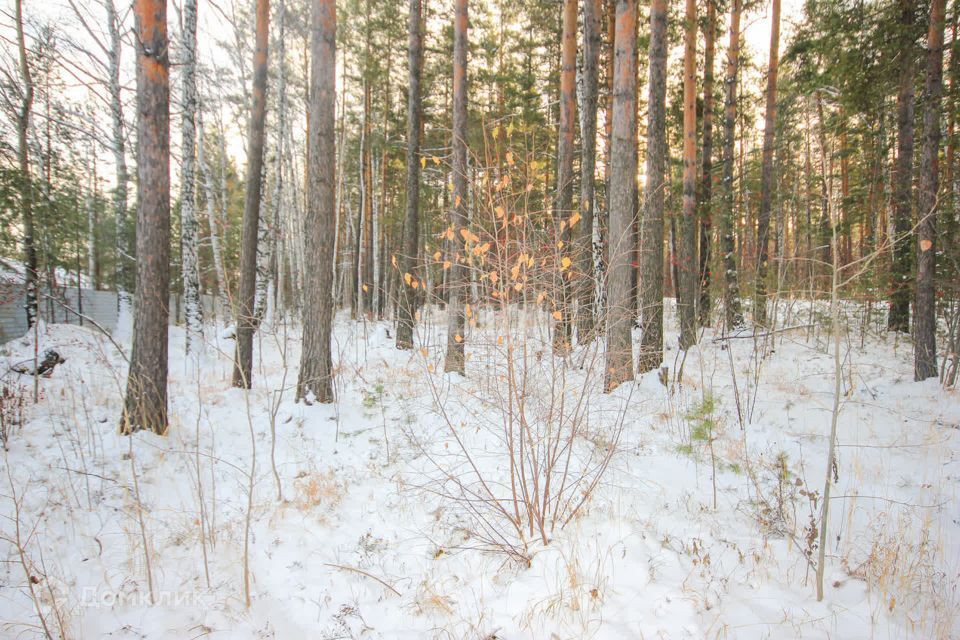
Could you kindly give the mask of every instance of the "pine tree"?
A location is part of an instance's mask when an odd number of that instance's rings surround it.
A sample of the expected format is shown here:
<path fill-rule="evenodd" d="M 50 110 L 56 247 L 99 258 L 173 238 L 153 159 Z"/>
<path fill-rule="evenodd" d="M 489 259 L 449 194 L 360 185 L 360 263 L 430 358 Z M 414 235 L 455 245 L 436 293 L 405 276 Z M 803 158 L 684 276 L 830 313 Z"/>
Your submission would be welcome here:
<path fill-rule="evenodd" d="M 310 118 L 308 165 L 308 195 L 305 225 L 305 252 L 310 263 L 304 274 L 304 324 L 303 347 L 297 390 L 297 399 L 307 399 L 311 394 L 317 402 L 328 403 L 334 401 L 331 338 L 333 311 L 333 270 L 336 205 L 335 167 L 336 51 L 336 0 L 312 0 Z"/>
<path fill-rule="evenodd" d="M 663 360 L 663 257 L 665 181 L 667 153 L 666 120 L 667 0 L 652 0 L 650 13 L 651 31 L 649 50 L 649 83 L 646 172 L 647 178 L 644 196 L 644 206 L 641 242 L 641 311 L 642 331 L 638 367 L 638 372 L 643 373 L 657 368 Z"/>
<path fill-rule="evenodd" d="M 637 17 L 635 0 L 617 0 L 616 6 L 613 105 L 609 218 L 609 256 L 606 321 L 606 343 L 605 390 L 611 391 L 623 383 L 634 379 L 632 348 L 633 303 L 631 299 L 631 257 L 634 252 L 633 233 L 634 201 L 637 161 L 636 138 L 636 25 Z"/>
<path fill-rule="evenodd" d="M 246 191 L 242 230 L 239 299 L 236 322 L 236 354 L 232 385 L 249 389 L 252 383 L 253 337 L 256 328 L 255 305 L 257 266 L 257 250 L 261 199 L 267 89 L 267 71 L 269 20 L 269 0 L 256 0 L 255 47 L 253 65 L 254 69 L 252 102 L 248 138 Z"/>
<path fill-rule="evenodd" d="M 158 434 L 165 434 L 168 426 L 167 400 L 170 236 L 169 129 L 169 71 L 166 0 L 136 0 L 134 6 L 138 47 L 137 66 L 138 135 L 137 140 L 138 193 L 136 299 L 132 347 L 121 432 L 128 433 L 147 428 Z"/>
<path fill-rule="evenodd" d="M 917 231 L 917 280 L 914 306 L 915 380 L 919 381 L 938 376 L 936 345 L 936 229 L 938 204 L 941 103 L 943 88 L 943 59 L 945 16 L 945 0 L 931 0 L 929 30 L 926 52 L 927 60 L 923 99 L 923 112 L 920 169 L 920 182 L 918 192 L 918 211 L 920 218 Z"/>

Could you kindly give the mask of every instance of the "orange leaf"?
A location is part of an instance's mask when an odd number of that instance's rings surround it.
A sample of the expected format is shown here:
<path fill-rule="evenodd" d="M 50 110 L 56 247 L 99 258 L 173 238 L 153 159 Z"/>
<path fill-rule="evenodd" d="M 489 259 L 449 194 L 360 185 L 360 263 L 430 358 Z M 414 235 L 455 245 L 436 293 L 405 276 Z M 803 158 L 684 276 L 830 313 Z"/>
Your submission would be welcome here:
<path fill-rule="evenodd" d="M 558 321 L 562 319 L 562 313 L 558 310 L 557 310 L 552 313 L 552 317 L 556 320 L 558 320 Z"/>

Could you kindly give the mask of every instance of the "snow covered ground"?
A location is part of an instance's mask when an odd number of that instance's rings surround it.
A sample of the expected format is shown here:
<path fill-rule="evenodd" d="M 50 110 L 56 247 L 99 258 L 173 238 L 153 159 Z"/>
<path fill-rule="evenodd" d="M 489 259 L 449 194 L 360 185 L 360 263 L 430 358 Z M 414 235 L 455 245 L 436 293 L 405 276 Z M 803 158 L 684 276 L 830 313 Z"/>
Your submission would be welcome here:
<path fill-rule="evenodd" d="M 43 636 L 38 607 L 52 635 L 74 638 L 474 638 L 478 639 L 795 638 L 947 638 L 960 636 L 960 396 L 932 381 L 913 383 L 911 348 L 851 307 L 843 340 L 842 398 L 823 602 L 815 597 L 816 540 L 835 381 L 830 335 L 809 325 L 809 309 L 798 304 L 782 315 L 780 331 L 767 358 L 754 338 L 717 340 L 710 329 L 686 359 L 680 384 L 676 384 L 677 349 L 667 350 L 667 386 L 652 371 L 607 396 L 600 391 L 602 357 L 595 346 L 577 349 L 566 360 L 551 357 L 544 315 L 505 343 L 494 318 L 482 317 L 467 335 L 467 377 L 442 374 L 444 329 L 437 311 L 425 315 L 415 352 L 396 351 L 390 323 L 336 321 L 337 404 L 294 404 L 300 330 L 278 322 L 258 335 L 253 390 L 230 388 L 232 343 L 211 326 L 199 361 L 184 358 L 182 329 L 171 327 L 170 434 L 119 436 L 117 430 L 126 361 L 113 343 L 95 330 L 63 325 L 41 327 L 40 349 L 55 348 L 67 361 L 39 385 L 40 403 L 32 404 L 32 378 L 8 372 L 3 380 L 23 386 L 25 423 L 11 428 L 0 479 L 0 637 Z M 565 496 L 568 522 L 543 536 L 510 528 L 509 432 L 507 355 L 512 344 L 534 433 L 548 436 L 575 427 L 566 486 L 551 494 Z M 6 366 L 33 357 L 32 335 L 5 345 Z M 245 603 L 244 558 L 248 558 L 250 606 Z M 114 337 L 128 349 L 128 327 Z"/>

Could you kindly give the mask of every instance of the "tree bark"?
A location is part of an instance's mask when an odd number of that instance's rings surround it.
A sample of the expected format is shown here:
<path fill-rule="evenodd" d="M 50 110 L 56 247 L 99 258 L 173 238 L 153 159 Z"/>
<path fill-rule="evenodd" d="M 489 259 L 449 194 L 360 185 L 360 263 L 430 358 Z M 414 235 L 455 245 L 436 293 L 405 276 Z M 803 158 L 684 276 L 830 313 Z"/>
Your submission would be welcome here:
<path fill-rule="evenodd" d="M 118 304 L 123 304 L 127 298 L 130 285 L 129 270 L 126 263 L 130 258 L 127 240 L 127 211 L 128 177 L 124 133 L 124 121 L 121 92 L 120 75 L 121 52 L 122 46 L 120 22 L 114 4 L 114 0 L 104 0 L 107 16 L 107 24 L 110 40 L 108 55 L 109 78 L 108 87 L 110 98 L 112 151 L 114 156 L 116 179 L 113 202 L 115 239 L 114 244 L 115 261 L 114 268 L 114 285 L 118 293 Z"/>
<path fill-rule="evenodd" d="M 702 123 L 703 135 L 701 164 L 702 170 L 698 200 L 699 204 L 700 230 L 699 263 L 700 279 L 698 317 L 701 326 L 709 326 L 712 313 L 712 303 L 710 289 L 710 271 L 712 232 L 713 160 L 714 80 L 714 62 L 717 25 L 716 10 L 716 0 L 707 0 L 707 19 L 705 32 L 703 98 L 703 115 Z"/>
<path fill-rule="evenodd" d="M 570 253 L 574 178 L 573 163 L 576 114 L 577 5 L 577 0 L 564 0 L 562 16 L 560 92 L 560 111 L 557 146 L 558 161 L 556 191 L 554 203 L 554 223 L 558 231 L 558 240 L 563 243 L 560 255 L 566 258 Z M 572 328 L 570 304 L 571 294 L 570 276 L 574 273 L 561 265 L 554 270 L 556 303 L 560 316 L 554 325 L 553 348 L 555 353 L 562 354 L 570 351 Z"/>
<path fill-rule="evenodd" d="M 734 233 L 734 183 L 735 141 L 737 110 L 737 83 L 740 48 L 740 27 L 742 0 L 731 0 L 731 19 L 725 83 L 724 133 L 723 158 L 723 210 L 721 218 L 721 234 L 723 254 L 725 323 L 727 331 L 743 325 L 735 252 Z"/>
<path fill-rule="evenodd" d="M 415 320 L 415 290 L 412 285 L 416 276 L 415 268 L 419 245 L 420 138 L 421 120 L 421 94 L 420 85 L 422 67 L 421 0 L 410 0 L 408 23 L 408 87 L 406 175 L 406 206 L 403 230 L 403 245 L 400 257 L 400 269 L 403 280 L 400 285 L 396 347 L 399 349 L 412 349 Z M 410 274 L 409 283 L 406 274 Z"/>
<path fill-rule="evenodd" d="M 761 326 L 767 326 L 766 291 L 766 283 L 769 257 L 768 253 L 770 221 L 772 208 L 773 174 L 773 165 L 776 136 L 777 83 L 779 52 L 780 0 L 772 0 L 770 44 L 766 96 L 764 134 L 762 156 L 760 207 L 758 218 L 757 245 L 758 255 L 754 310 L 754 323 Z"/>
<path fill-rule="evenodd" d="M 184 301 L 185 333 L 185 350 L 189 355 L 194 341 L 203 339 L 203 319 L 200 295 L 198 256 L 198 227 L 196 214 L 195 181 L 195 166 L 197 93 L 196 76 L 197 13 L 197 0 L 184 0 L 183 15 L 182 106 L 181 225 L 181 255 Z"/>
<path fill-rule="evenodd" d="M 658 368 L 663 359 L 663 281 L 664 207 L 667 148 L 666 135 L 666 77 L 668 0 L 652 0 L 650 13 L 651 31 L 649 50 L 649 83 L 646 172 L 647 176 L 644 197 L 644 209 L 641 240 L 641 341 L 637 372 L 642 373 Z"/>
<path fill-rule="evenodd" d="M 267 88 L 267 65 L 269 22 L 269 0 L 256 0 L 254 67 L 252 109 L 249 123 L 246 188 L 241 245 L 240 284 L 238 300 L 236 339 L 236 356 L 232 385 L 249 389 L 252 382 L 253 336 L 256 327 L 255 306 L 257 267 L 257 251 L 261 198 Z"/>
<path fill-rule="evenodd" d="M 683 193 L 677 268 L 679 276 L 679 289 L 678 312 L 680 323 L 679 345 L 681 350 L 686 350 L 697 343 L 696 295 L 698 274 L 696 255 L 696 185 L 697 179 L 696 146 L 697 131 L 696 114 L 696 56 L 697 22 L 696 0 L 686 0 L 684 74 L 683 161 Z"/>
<path fill-rule="evenodd" d="M 909 238 L 912 229 L 914 132 L 915 101 L 914 97 L 915 53 L 913 34 L 916 7 L 915 0 L 900 0 L 901 11 L 900 82 L 897 103 L 897 153 L 894 180 L 894 234 L 893 261 L 891 267 L 891 294 L 887 328 L 892 331 L 909 332 L 910 298 L 911 246 Z"/>
<path fill-rule="evenodd" d="M 943 89 L 943 59 L 945 16 L 945 0 L 931 0 L 928 41 L 926 50 L 927 62 L 924 90 L 924 109 L 923 113 L 918 204 L 920 220 L 918 225 L 917 282 L 914 306 L 914 324 L 915 380 L 921 381 L 938 375 L 936 345 L 936 227 L 938 203 L 939 173 L 939 162 L 938 157 L 941 135 L 941 101 Z"/>
<path fill-rule="evenodd" d="M 314 0 L 312 7 L 311 52 L 310 131 L 308 165 L 308 198 L 305 225 L 306 254 L 310 264 L 304 274 L 304 339 L 297 393 L 297 399 L 309 399 L 311 394 L 317 402 L 328 403 L 333 401 L 331 338 L 333 311 L 333 258 L 336 208 L 335 195 L 336 41 L 336 0 Z"/>
<path fill-rule="evenodd" d="M 457 248 L 461 230 L 467 228 L 467 60 L 468 38 L 468 0 L 455 0 L 454 7 L 453 121 L 452 136 L 452 175 L 453 187 L 450 225 L 455 238 L 447 243 L 448 259 L 451 264 L 448 276 L 448 335 L 444 368 L 446 372 L 456 372 L 462 375 L 465 371 L 464 345 L 465 341 L 465 303 L 467 280 L 466 268 L 461 262 Z"/>
<path fill-rule="evenodd" d="M 616 6 L 613 103 L 609 221 L 609 256 L 606 325 L 606 347 L 605 390 L 611 391 L 623 383 L 634 379 L 632 356 L 632 332 L 634 304 L 631 299 L 631 257 L 635 250 L 632 231 L 634 215 L 633 202 L 637 163 L 636 136 L 636 25 L 637 17 L 635 0 L 617 0 Z"/>
<path fill-rule="evenodd" d="M 26 50 L 23 19 L 23 0 L 16 0 L 15 5 L 16 31 L 20 72 L 23 83 L 23 96 L 20 108 L 17 114 L 18 154 L 20 177 L 20 186 L 21 210 L 23 226 L 23 245 L 25 273 L 25 311 L 28 330 L 33 327 L 38 313 L 37 274 L 37 254 L 34 240 L 33 191 L 29 160 L 28 133 L 34 96 L 34 85 Z"/>
<path fill-rule="evenodd" d="M 583 66 L 582 70 L 583 92 L 581 119 L 581 140 L 582 147 L 580 201 L 581 220 L 577 231 L 579 259 L 578 273 L 577 338 L 581 344 L 593 339 L 595 333 L 597 280 L 595 274 L 594 220 L 596 209 L 596 162 L 599 54 L 601 43 L 600 28 L 601 0 L 584 0 L 583 17 L 584 30 L 583 41 Z"/>
<path fill-rule="evenodd" d="M 136 0 L 134 7 L 137 37 L 137 84 L 138 130 L 137 144 L 138 190 L 136 296 L 132 348 L 121 431 L 126 434 L 147 428 L 158 434 L 165 434 L 168 426 L 167 399 L 170 236 L 169 125 L 169 71 L 166 0 Z"/>

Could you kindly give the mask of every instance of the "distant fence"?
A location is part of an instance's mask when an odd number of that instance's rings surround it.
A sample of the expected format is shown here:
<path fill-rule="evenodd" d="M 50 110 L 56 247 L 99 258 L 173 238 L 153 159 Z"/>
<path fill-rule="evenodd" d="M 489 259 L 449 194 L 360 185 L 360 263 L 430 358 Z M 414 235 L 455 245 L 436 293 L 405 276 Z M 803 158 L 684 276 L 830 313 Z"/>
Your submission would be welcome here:
<path fill-rule="evenodd" d="M 55 288 L 52 292 L 48 287 L 42 287 L 39 292 L 39 311 L 41 318 L 50 323 L 83 324 L 86 318 L 91 319 L 108 331 L 112 331 L 116 328 L 118 317 L 118 300 L 116 292 L 62 287 Z M 20 337 L 27 331 L 24 287 L 21 283 L 0 282 L 0 343 Z M 184 320 L 181 296 L 173 293 L 170 298 L 170 324 L 179 324 Z M 205 317 L 216 316 L 216 298 L 205 295 L 200 297 Z"/>

